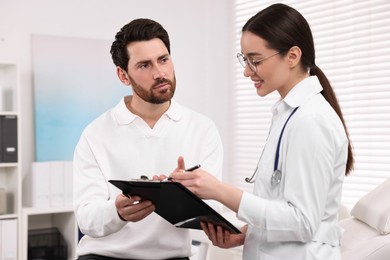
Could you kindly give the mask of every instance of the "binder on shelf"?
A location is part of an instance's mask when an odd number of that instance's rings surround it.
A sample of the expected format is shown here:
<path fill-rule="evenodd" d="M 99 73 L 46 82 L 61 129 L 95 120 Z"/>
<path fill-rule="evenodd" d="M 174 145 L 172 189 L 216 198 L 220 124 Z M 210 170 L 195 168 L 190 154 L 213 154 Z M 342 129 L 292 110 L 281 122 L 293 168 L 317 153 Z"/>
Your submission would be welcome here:
<path fill-rule="evenodd" d="M 229 230 L 231 233 L 238 234 L 242 232 L 238 229 L 210 206 L 180 183 L 169 181 L 142 181 L 136 180 L 132 181 L 114 180 L 109 180 L 110 183 L 121 189 L 124 195 L 139 195 L 142 199 L 152 201 L 156 207 L 155 213 L 156 213 L 175 226 L 180 228 L 201 229 L 200 223 L 201 221 L 210 222 L 216 225 L 222 226 L 223 228 Z"/>
<path fill-rule="evenodd" d="M 31 207 L 41 208 L 60 207 L 71 207 L 73 204 L 73 174 L 72 161 L 49 161 L 45 162 L 32 162 L 32 170 L 27 174 L 25 179 L 26 187 L 24 191 L 26 198 L 25 204 Z"/>
<path fill-rule="evenodd" d="M 51 206 L 50 193 L 51 189 L 50 187 L 51 183 L 50 182 L 51 178 L 50 173 L 51 168 L 50 167 L 50 163 L 44 162 L 33 162 L 32 166 L 31 181 L 31 196 L 29 196 L 31 200 L 31 206 L 39 208 L 47 208 Z"/>
<path fill-rule="evenodd" d="M 62 161 L 51 161 L 50 164 L 50 206 L 53 207 L 62 207 L 64 204 L 64 162 Z"/>
<path fill-rule="evenodd" d="M 0 162 L 6 163 L 7 162 L 18 162 L 17 153 L 17 115 L 7 115 L 5 116 L 0 116 Z"/>
<path fill-rule="evenodd" d="M 65 161 L 64 164 L 64 206 L 73 206 L 73 162 L 71 161 Z"/>

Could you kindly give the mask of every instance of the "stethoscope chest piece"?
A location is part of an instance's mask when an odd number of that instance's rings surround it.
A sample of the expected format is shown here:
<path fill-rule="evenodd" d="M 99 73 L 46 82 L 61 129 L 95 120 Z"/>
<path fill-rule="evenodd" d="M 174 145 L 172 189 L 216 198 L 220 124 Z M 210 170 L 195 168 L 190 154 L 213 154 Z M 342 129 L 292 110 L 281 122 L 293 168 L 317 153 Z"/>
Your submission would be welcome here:
<path fill-rule="evenodd" d="M 282 174 L 280 170 L 275 170 L 272 175 L 271 178 L 271 185 L 274 186 L 280 183 L 281 182 Z"/>

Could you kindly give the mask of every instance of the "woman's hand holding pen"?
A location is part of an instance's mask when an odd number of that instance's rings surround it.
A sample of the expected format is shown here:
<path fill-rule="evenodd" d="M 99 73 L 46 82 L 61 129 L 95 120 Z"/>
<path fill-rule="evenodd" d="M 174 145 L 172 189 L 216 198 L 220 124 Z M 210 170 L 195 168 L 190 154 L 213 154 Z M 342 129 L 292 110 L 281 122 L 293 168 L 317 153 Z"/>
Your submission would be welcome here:
<path fill-rule="evenodd" d="M 196 195 L 203 199 L 212 199 L 220 202 L 235 212 L 238 212 L 239 205 L 242 197 L 243 191 L 233 186 L 223 182 L 219 180 L 214 176 L 205 171 L 200 168 L 193 171 L 184 171 L 184 161 L 183 157 L 179 157 L 178 162 L 178 166 L 175 170 L 170 176 L 173 180 L 182 184 Z"/>
<path fill-rule="evenodd" d="M 139 196 L 130 196 L 128 197 L 120 193 L 116 198 L 115 203 L 118 215 L 121 219 L 125 221 L 136 222 L 141 220 L 152 213 L 155 209 L 155 205 L 150 201 L 142 201 Z"/>
<path fill-rule="evenodd" d="M 178 162 L 178 166 L 175 170 L 170 176 L 173 180 L 180 183 L 186 187 L 199 197 L 203 199 L 216 199 L 216 195 L 218 191 L 217 187 L 220 182 L 217 178 L 205 171 L 200 168 L 198 169 L 190 169 L 184 170 L 184 161 L 183 157 L 179 157 Z"/>

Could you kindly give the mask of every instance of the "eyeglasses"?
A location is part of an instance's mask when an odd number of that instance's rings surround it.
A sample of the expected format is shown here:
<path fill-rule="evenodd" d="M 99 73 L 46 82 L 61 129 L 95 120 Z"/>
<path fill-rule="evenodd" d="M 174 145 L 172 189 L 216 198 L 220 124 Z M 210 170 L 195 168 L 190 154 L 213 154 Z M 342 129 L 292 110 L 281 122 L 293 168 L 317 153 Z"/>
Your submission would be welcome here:
<path fill-rule="evenodd" d="M 256 73 L 257 73 L 257 66 L 261 65 L 261 63 L 270 58 L 280 53 L 281 52 L 277 52 L 269 56 L 259 60 L 250 60 L 247 58 L 241 53 L 237 53 L 237 58 L 239 62 L 242 66 L 244 68 L 245 68 L 247 64 L 251 70 Z"/>

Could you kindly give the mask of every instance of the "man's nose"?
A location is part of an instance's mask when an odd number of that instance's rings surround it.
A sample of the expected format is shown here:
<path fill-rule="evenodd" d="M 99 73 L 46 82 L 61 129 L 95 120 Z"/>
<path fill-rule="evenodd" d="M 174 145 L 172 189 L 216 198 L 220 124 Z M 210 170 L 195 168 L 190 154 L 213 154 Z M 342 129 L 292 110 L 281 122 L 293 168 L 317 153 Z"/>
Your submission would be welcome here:
<path fill-rule="evenodd" d="M 153 73 L 153 79 L 158 79 L 165 78 L 166 74 L 165 73 L 161 67 L 157 65 L 156 67 L 155 65 L 155 69 Z"/>

